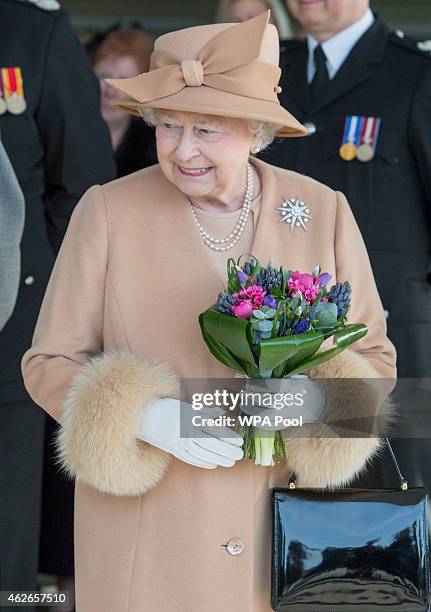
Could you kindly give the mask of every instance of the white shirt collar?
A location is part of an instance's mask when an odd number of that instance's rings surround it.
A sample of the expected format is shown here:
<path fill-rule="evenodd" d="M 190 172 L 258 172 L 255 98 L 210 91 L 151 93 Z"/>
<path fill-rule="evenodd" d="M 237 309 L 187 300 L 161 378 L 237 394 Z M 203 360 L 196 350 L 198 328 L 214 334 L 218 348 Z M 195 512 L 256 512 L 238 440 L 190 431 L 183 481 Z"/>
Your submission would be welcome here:
<path fill-rule="evenodd" d="M 360 19 L 350 26 L 320 44 L 327 58 L 327 66 L 329 78 L 332 79 L 346 59 L 352 49 L 374 21 L 374 16 L 370 8 Z M 311 82 L 314 75 L 315 70 L 313 54 L 315 49 L 319 43 L 315 38 L 310 35 L 307 36 L 308 52 L 308 57 L 307 72 L 308 82 Z"/>

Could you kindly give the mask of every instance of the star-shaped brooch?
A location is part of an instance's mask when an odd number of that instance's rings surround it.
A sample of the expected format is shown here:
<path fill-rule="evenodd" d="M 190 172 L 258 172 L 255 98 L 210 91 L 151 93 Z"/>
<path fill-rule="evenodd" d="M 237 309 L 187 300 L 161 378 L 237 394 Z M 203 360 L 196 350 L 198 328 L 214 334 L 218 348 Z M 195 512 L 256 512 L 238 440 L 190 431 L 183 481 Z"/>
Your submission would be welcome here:
<path fill-rule="evenodd" d="M 275 209 L 281 211 L 281 215 L 280 222 L 284 221 L 289 224 L 291 230 L 295 227 L 301 227 L 306 231 L 307 229 L 306 224 L 312 219 L 308 205 L 307 205 L 297 197 L 289 199 L 283 198 L 282 207 Z"/>

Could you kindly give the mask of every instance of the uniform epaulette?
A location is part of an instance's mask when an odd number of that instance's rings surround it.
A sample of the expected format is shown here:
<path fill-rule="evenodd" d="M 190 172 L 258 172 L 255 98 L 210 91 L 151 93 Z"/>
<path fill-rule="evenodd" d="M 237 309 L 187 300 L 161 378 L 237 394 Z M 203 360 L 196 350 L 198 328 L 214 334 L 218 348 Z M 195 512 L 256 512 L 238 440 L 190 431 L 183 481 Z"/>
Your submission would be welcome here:
<path fill-rule="evenodd" d="M 56 11 L 61 9 L 61 7 L 58 1 L 56 0 L 23 0 L 26 2 L 35 6 L 36 6 L 42 10 L 47 11 Z"/>
<path fill-rule="evenodd" d="M 396 31 L 391 33 L 389 37 L 390 41 L 406 50 L 417 54 L 423 57 L 431 59 L 431 40 L 422 41 L 418 42 L 411 38 L 405 35 L 400 29 Z"/>

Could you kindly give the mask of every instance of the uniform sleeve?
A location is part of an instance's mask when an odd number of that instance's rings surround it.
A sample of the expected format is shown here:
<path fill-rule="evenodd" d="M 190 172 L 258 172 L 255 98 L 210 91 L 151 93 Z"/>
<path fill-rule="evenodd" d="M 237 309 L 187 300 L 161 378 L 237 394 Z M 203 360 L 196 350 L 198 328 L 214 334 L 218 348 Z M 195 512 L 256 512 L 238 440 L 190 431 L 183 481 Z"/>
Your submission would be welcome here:
<path fill-rule="evenodd" d="M 352 299 L 351 306 L 348 316 L 348 323 L 365 323 L 368 327 L 368 334 L 360 341 L 353 345 L 353 349 L 361 355 L 374 367 L 377 376 L 389 379 L 396 379 L 396 353 L 393 345 L 387 336 L 387 330 L 383 307 L 379 296 L 367 251 L 361 234 L 345 196 L 337 191 L 337 215 L 335 247 L 337 282 L 349 281 L 352 289 Z"/>
<path fill-rule="evenodd" d="M 0 330 L 5 326 L 14 309 L 19 287 L 20 271 L 20 243 L 24 227 L 25 209 L 24 197 L 12 167 L 3 146 L 0 140 Z"/>
<path fill-rule="evenodd" d="M 431 63 L 429 67 L 425 72 L 415 93 L 411 109 L 409 129 L 409 140 L 413 151 L 425 198 L 428 219 L 431 220 L 431 134 L 430 126 L 431 108 Z M 429 272 L 431 275 L 431 268 Z"/>
<path fill-rule="evenodd" d="M 99 86 L 84 51 L 72 30 L 66 15 L 62 13 L 56 20 L 48 46 L 40 100 L 36 113 L 36 118 L 44 148 L 45 184 L 46 182 L 45 203 L 49 239 L 54 250 L 58 251 L 73 209 L 81 196 L 92 185 L 105 183 L 115 178 L 116 172 L 108 129 L 100 114 L 99 105 Z"/>

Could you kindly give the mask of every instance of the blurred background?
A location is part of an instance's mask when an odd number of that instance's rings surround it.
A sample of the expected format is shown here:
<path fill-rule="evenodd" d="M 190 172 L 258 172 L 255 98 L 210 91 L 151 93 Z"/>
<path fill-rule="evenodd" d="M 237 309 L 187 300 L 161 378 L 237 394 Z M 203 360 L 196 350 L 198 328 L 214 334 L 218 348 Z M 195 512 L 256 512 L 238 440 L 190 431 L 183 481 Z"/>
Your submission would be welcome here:
<path fill-rule="evenodd" d="M 110 27 L 115 23 L 126 25 L 131 22 L 135 21 L 142 25 L 154 35 L 181 28 L 212 22 L 218 10 L 219 0 L 206 0 L 198 2 L 194 0 L 123 0 L 119 2 L 115 0 L 62 0 L 61 5 L 71 16 L 73 25 L 84 43 L 94 33 Z M 395 29 L 399 29 L 417 40 L 431 39 L 431 0 L 371 0 L 371 8 L 380 14 L 387 23 Z"/>

